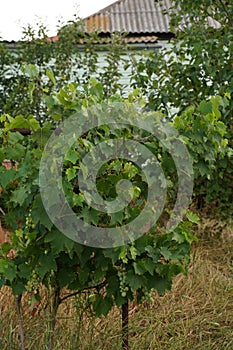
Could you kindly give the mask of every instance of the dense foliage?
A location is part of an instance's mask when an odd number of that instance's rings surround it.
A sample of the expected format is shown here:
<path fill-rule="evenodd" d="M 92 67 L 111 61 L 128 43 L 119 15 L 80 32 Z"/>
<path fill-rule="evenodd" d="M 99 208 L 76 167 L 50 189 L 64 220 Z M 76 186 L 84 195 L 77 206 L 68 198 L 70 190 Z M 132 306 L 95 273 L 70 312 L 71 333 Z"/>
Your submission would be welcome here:
<path fill-rule="evenodd" d="M 233 91 L 233 28 L 232 24 L 233 4 L 228 1 L 197 1 L 193 2 L 185 1 L 173 1 L 173 8 L 168 11 L 171 18 L 171 29 L 176 35 L 165 48 L 158 53 L 152 52 L 142 56 L 135 68 L 132 83 L 134 87 L 140 88 L 149 100 L 149 107 L 156 110 L 161 109 L 173 118 L 177 113 L 181 114 L 190 106 L 196 106 L 203 100 L 209 100 L 210 96 L 217 94 L 223 95 L 227 92 L 229 99 L 228 107 L 222 106 L 221 120 L 227 125 L 227 136 L 231 151 L 222 159 L 217 160 L 215 175 L 208 181 L 197 181 L 195 191 L 200 207 L 209 202 L 213 203 L 227 215 L 232 209 L 232 175 L 233 171 L 232 156 L 232 143 L 233 101 L 232 97 Z"/>
<path fill-rule="evenodd" d="M 187 147 L 193 162 L 195 194 L 199 205 L 204 201 L 215 201 L 223 207 L 231 210 L 232 180 L 232 39 L 231 17 L 232 5 L 214 7 L 217 2 L 209 2 L 209 8 L 199 1 L 197 6 L 183 0 L 180 4 L 180 15 L 173 18 L 175 28 L 187 11 L 191 14 L 172 44 L 171 51 L 143 54 L 133 68 L 131 81 L 134 88 L 123 98 L 124 87 L 120 83 L 119 62 L 124 49 L 120 36 L 113 36 L 109 42 L 105 67 L 99 72 L 98 57 L 93 41 L 97 40 L 96 33 L 89 38 L 80 30 L 81 22 L 76 23 L 59 31 L 59 41 L 48 40 L 44 26 L 39 25 L 38 34 L 30 28 L 25 32 L 25 41 L 18 43 L 14 51 L 2 43 L 0 47 L 0 99 L 1 103 L 0 132 L 0 205 L 4 226 L 10 230 L 10 241 L 1 245 L 0 274 L 0 286 L 9 285 L 15 295 L 30 293 L 32 303 L 40 298 L 40 284 L 53 291 L 53 319 L 62 301 L 75 294 L 88 293 L 89 307 L 97 315 L 106 315 L 113 306 L 122 306 L 129 300 L 142 301 L 151 297 L 151 291 L 156 290 L 160 296 L 171 287 L 173 278 L 181 272 L 186 273 L 189 261 L 191 244 L 194 239 L 192 235 L 192 224 L 199 222 L 195 214 L 187 211 L 183 221 L 173 230 L 166 230 L 166 224 L 173 211 L 179 185 L 179 180 L 175 163 L 165 144 L 147 131 L 127 124 L 120 130 L 113 130 L 107 123 L 89 130 L 77 140 L 66 155 L 62 171 L 63 179 L 63 189 L 70 206 L 78 216 L 94 227 L 119 227 L 136 218 L 145 205 L 149 189 L 142 171 L 131 161 L 119 158 L 113 159 L 99 169 L 96 185 L 99 193 L 104 199 L 111 201 L 117 197 L 116 185 L 123 180 L 130 180 L 133 186 L 132 199 L 127 207 L 110 215 L 99 212 L 88 204 L 79 189 L 77 175 L 82 157 L 99 143 L 120 138 L 137 141 L 147 147 L 159 160 L 165 176 L 168 189 L 164 209 L 157 223 L 148 229 L 144 235 L 128 244 L 112 248 L 96 248 L 75 242 L 61 233 L 52 222 L 43 206 L 39 184 L 39 171 L 43 152 L 48 139 L 54 131 L 60 134 L 63 123 L 77 113 L 85 113 L 88 120 L 90 109 L 119 103 L 123 106 L 133 106 L 135 112 L 149 113 L 158 123 L 166 122 L 178 132 L 179 138 Z M 206 27 L 205 20 L 207 12 L 222 23 L 218 29 Z M 11 160 L 11 170 L 5 168 L 4 159 Z M 50 197 L 51 205 L 56 205 L 57 193 Z M 196 21 L 198 16 L 199 26 L 189 25 Z M 179 113 L 170 117 L 175 107 Z M 13 250 L 13 259 L 8 258 Z"/>
<path fill-rule="evenodd" d="M 171 232 L 164 231 L 164 222 L 159 222 L 146 234 L 131 244 L 117 248 L 107 249 L 97 249 L 75 243 L 59 232 L 48 217 L 43 207 L 39 190 L 38 181 L 40 160 L 44 146 L 54 127 L 54 122 L 45 122 L 42 127 L 37 120 L 18 116 L 13 118 L 8 115 L 4 115 L 0 118 L 4 126 L 1 130 L 2 143 L 0 153 L 2 161 L 7 158 L 17 162 L 17 168 L 13 167 L 10 171 L 1 165 L 1 186 L 3 190 L 1 197 L 6 211 L 5 220 L 12 232 L 11 237 L 12 243 L 4 243 L 1 248 L 5 258 L 0 259 L 1 284 L 6 284 L 11 286 L 15 294 L 20 294 L 26 291 L 33 292 L 33 297 L 39 297 L 38 283 L 42 283 L 49 288 L 53 287 L 58 294 L 65 287 L 69 290 L 74 290 L 79 293 L 86 290 L 94 290 L 94 296 L 90 299 L 96 314 L 106 314 L 115 302 L 119 307 L 128 299 L 132 299 L 136 296 L 139 301 L 144 299 L 152 288 L 163 294 L 165 290 L 170 288 L 173 276 L 180 272 L 185 272 L 189 260 L 190 246 L 192 239 L 190 221 L 197 222 L 197 218 L 192 213 L 187 213 L 187 219 Z M 109 217 L 98 212 L 84 203 L 84 196 L 78 191 L 76 179 L 80 155 L 98 142 L 122 136 L 118 131 L 115 135 L 107 125 L 99 130 L 90 130 L 79 143 L 79 147 L 68 152 L 64 166 L 64 191 L 75 211 L 88 222 L 94 225 L 122 225 L 126 220 L 130 220 L 137 216 L 147 196 L 146 184 L 139 169 L 132 163 L 117 159 L 100 169 L 97 186 L 101 195 L 111 199 L 115 197 L 115 184 L 122 179 L 127 179 L 133 182 L 135 192 L 133 201 L 125 212 L 116 213 Z M 195 177 L 211 177 L 217 155 L 224 156 L 227 144 L 224 138 L 226 131 L 224 124 L 218 120 L 220 104 L 227 104 L 227 100 L 217 97 L 211 99 L 211 104 L 205 102 L 201 103 L 197 110 L 188 110 L 182 117 L 176 119 L 174 125 L 186 142 L 193 157 L 194 163 Z M 103 97 L 103 88 L 101 84 L 92 80 L 85 88 L 88 93 L 88 98 L 72 84 L 49 98 L 49 114 L 57 124 L 58 110 L 61 119 L 67 118 L 80 108 L 99 103 Z M 174 165 L 166 150 L 154 137 L 140 131 L 125 127 L 122 135 L 128 139 L 135 137 L 150 148 L 161 159 L 164 171 L 168 176 L 171 189 L 170 200 L 172 201 L 177 184 Z M 199 123 L 204 131 L 202 139 L 187 133 L 192 125 L 197 125 L 197 136 L 199 132 Z M 30 135 L 25 136 L 10 130 L 20 127 L 30 129 Z M 10 249 L 14 249 L 15 258 L 10 261 L 7 257 Z M 56 201 L 55 193 L 51 201 Z M 208 135 L 208 142 L 203 142 Z M 171 202 L 167 201 L 168 209 Z"/>
<path fill-rule="evenodd" d="M 64 26 L 59 32 L 59 40 L 56 38 L 49 38 L 46 29 L 43 24 L 39 23 L 36 28 L 29 27 L 25 29 L 23 40 L 12 44 L 8 44 L 4 42 L 0 43 L 0 113 L 9 113 L 13 116 L 21 114 L 26 116 L 33 115 L 38 121 L 42 122 L 48 118 L 47 111 L 44 101 L 44 94 L 48 95 L 54 90 L 58 92 L 67 83 L 72 81 L 78 83 L 82 87 L 86 84 L 90 78 L 94 76 L 103 84 L 105 95 L 109 96 L 117 91 L 122 91 L 124 87 L 119 81 L 122 75 L 119 63 L 120 61 L 124 66 L 124 58 L 121 57 L 125 52 L 125 44 L 123 43 L 122 36 L 117 34 L 104 41 L 103 45 L 99 45 L 97 33 L 89 35 L 85 34 L 82 30 L 82 21 L 76 17 L 74 23 L 68 27 Z M 99 64 L 100 58 L 97 52 L 100 52 L 105 55 L 104 65 L 100 69 Z M 92 45 L 94 41 L 97 45 Z"/>

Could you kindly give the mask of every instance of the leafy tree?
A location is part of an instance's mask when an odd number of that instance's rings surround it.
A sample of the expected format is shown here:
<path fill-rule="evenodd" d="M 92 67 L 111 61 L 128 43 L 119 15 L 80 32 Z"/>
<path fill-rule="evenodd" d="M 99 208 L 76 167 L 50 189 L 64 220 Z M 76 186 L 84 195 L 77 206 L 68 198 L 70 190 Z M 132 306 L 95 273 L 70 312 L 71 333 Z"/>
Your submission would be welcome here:
<path fill-rule="evenodd" d="M 107 96 L 123 90 L 123 86 L 119 81 L 122 75 L 119 67 L 124 64 L 124 60 L 121 55 L 125 52 L 125 46 L 122 39 L 122 36 L 117 34 L 107 39 L 100 39 L 97 32 L 88 35 L 84 33 L 82 21 L 77 16 L 67 25 L 63 25 L 58 32 L 58 36 L 54 39 L 48 37 L 47 30 L 43 23 L 38 23 L 34 29 L 30 25 L 24 29 L 22 40 L 14 44 L 14 46 L 1 43 L 0 48 L 0 95 L 1 99 L 0 104 L 0 113 L 8 113 L 12 116 L 16 116 L 20 114 L 27 116 L 31 115 L 37 119 L 41 124 L 48 119 L 49 120 L 44 102 L 44 97 L 54 91 L 58 92 L 66 84 L 70 82 L 80 83 L 80 87 L 87 83 L 91 77 L 95 77 L 103 83 L 104 91 Z M 100 70 L 99 63 L 99 57 L 97 51 L 106 50 L 104 66 Z"/>
<path fill-rule="evenodd" d="M 233 170 L 232 157 L 232 138 L 233 106 L 232 100 L 233 88 L 233 28 L 232 24 L 233 6 L 232 2 L 219 0 L 215 1 L 198 1 L 192 2 L 185 0 L 181 1 L 173 1 L 173 6 L 168 12 L 171 18 L 171 31 L 175 33 L 175 38 L 171 39 L 169 46 L 164 48 L 158 53 L 152 53 L 142 56 L 134 68 L 134 73 L 132 77 L 132 85 L 141 89 L 148 98 L 148 104 L 151 109 L 161 109 L 173 119 L 176 114 L 180 115 L 190 106 L 196 107 L 202 100 L 209 100 L 210 96 L 228 94 L 228 105 L 219 107 L 222 112 L 220 118 L 227 126 L 227 136 L 230 148 L 224 159 L 219 159 L 216 164 L 215 173 L 209 181 L 197 181 L 195 191 L 199 204 L 207 202 L 215 202 L 217 206 L 229 212 L 232 193 L 232 174 Z"/>

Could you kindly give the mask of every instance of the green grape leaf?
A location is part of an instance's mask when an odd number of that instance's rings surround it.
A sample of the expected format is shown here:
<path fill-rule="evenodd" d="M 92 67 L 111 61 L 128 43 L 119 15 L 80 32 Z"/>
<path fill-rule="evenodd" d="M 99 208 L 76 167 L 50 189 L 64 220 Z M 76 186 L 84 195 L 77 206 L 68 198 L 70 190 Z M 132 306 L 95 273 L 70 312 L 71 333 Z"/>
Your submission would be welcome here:
<path fill-rule="evenodd" d="M 187 210 L 186 215 L 189 221 L 198 225 L 200 223 L 200 219 L 199 218 L 197 214 L 196 216 L 196 214 L 189 211 L 188 212 Z"/>
<path fill-rule="evenodd" d="M 107 316 L 108 313 L 111 309 L 113 305 L 113 303 L 112 299 L 108 297 L 104 297 L 98 294 L 94 302 L 93 307 L 95 312 L 97 316 L 101 316 L 102 315 Z"/>
<path fill-rule="evenodd" d="M 69 161 L 73 164 L 75 164 L 77 161 L 79 157 L 78 152 L 73 150 L 74 149 L 70 149 L 67 153 L 65 157 L 65 160 L 68 161 Z"/>
<path fill-rule="evenodd" d="M 154 276 L 152 279 L 150 275 L 146 282 L 147 289 L 154 289 L 158 292 L 159 296 L 160 296 L 164 295 L 165 291 L 171 289 L 171 285 L 172 283 L 171 279 L 167 278 L 162 278 L 158 276 Z"/>
<path fill-rule="evenodd" d="M 14 181 L 15 175 L 15 171 L 16 173 L 15 169 L 6 170 L 6 168 L 4 167 L 0 167 L 0 183 L 1 187 L 5 188 L 9 183 Z M 2 170 L 4 171 L 1 171 Z"/>
<path fill-rule="evenodd" d="M 66 173 L 68 181 L 70 181 L 76 177 L 77 176 L 77 172 L 75 168 L 68 168 L 66 171 Z"/>
<path fill-rule="evenodd" d="M 171 260 L 172 254 L 172 252 L 168 249 L 165 247 L 161 247 L 160 250 L 161 253 L 164 258 L 164 259 L 168 261 L 170 258 Z"/>
<path fill-rule="evenodd" d="M 140 261 L 136 263 L 135 261 L 133 264 L 133 266 L 136 274 L 139 275 L 143 275 L 146 271 L 146 270 L 141 262 Z"/>
<path fill-rule="evenodd" d="M 135 291 L 143 286 L 144 282 L 144 280 L 143 276 L 141 276 L 135 275 L 133 271 L 132 270 L 128 270 L 126 274 L 126 283 L 133 289 L 131 290 L 135 290 Z"/>
<path fill-rule="evenodd" d="M 56 255 L 65 250 L 66 251 L 67 251 L 70 256 L 72 256 L 73 250 L 75 243 L 75 242 L 70 239 L 63 234 L 59 231 L 55 229 L 52 229 L 52 231 L 48 232 L 45 237 L 44 239 L 45 243 L 50 243 L 51 245 L 52 252 L 55 256 Z"/>
<path fill-rule="evenodd" d="M 74 279 L 75 281 L 75 273 L 69 269 L 70 268 L 65 266 L 60 269 L 59 270 L 57 274 L 57 279 L 60 287 L 62 288 L 68 286 Z"/>
<path fill-rule="evenodd" d="M 45 227 L 50 231 L 53 225 L 44 208 L 41 198 L 40 194 L 39 194 L 35 196 L 34 202 L 32 208 L 32 218 L 33 222 L 36 226 L 37 223 L 39 223 Z"/>
<path fill-rule="evenodd" d="M 12 291 L 14 295 L 22 295 L 26 290 L 26 288 L 23 282 L 18 280 L 19 281 L 14 281 L 11 283 Z"/>
<path fill-rule="evenodd" d="M 41 254 L 38 260 L 38 264 L 35 268 L 36 273 L 37 272 L 41 279 L 45 278 L 43 277 L 49 272 L 58 270 L 57 269 L 57 265 L 53 255 L 45 254 L 42 255 Z"/>
<path fill-rule="evenodd" d="M 22 187 L 18 189 L 16 189 L 13 193 L 13 194 L 11 198 L 11 202 L 12 201 L 20 205 L 21 206 L 22 206 L 28 195 L 28 187 Z"/>

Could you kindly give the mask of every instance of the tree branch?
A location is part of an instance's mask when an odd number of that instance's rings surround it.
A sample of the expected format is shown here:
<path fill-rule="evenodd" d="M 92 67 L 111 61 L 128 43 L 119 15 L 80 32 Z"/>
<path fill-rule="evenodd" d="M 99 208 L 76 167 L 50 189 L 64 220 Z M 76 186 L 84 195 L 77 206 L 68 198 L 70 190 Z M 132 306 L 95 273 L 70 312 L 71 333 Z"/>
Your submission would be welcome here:
<path fill-rule="evenodd" d="M 77 291 L 73 293 L 71 293 L 67 295 L 62 298 L 60 298 L 60 303 L 61 303 L 67 299 L 71 297 L 75 296 L 82 293 L 83 291 L 87 291 L 93 289 L 97 289 L 97 290 L 102 288 L 106 285 L 107 281 L 105 281 L 99 284 L 99 285 L 88 287 L 84 289 L 81 291 Z"/>

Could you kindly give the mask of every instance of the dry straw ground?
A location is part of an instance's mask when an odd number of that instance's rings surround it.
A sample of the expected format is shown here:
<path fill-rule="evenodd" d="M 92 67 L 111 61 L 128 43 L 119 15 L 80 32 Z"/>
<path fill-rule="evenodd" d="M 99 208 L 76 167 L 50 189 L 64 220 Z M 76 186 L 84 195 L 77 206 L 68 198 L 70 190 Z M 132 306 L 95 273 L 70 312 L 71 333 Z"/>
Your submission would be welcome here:
<path fill-rule="evenodd" d="M 202 223 L 197 233 L 200 242 L 194 246 L 188 276 L 178 276 L 174 281 L 173 289 L 161 298 L 154 296 L 154 302 L 137 307 L 131 305 L 130 318 L 130 350 L 137 350 L 198 350 L 233 350 L 233 229 L 215 221 L 206 218 Z M 81 306 L 85 299 L 76 297 L 60 307 L 55 337 L 55 344 L 54 349 L 61 350 L 119 350 L 121 342 L 120 315 L 120 310 L 115 309 L 105 318 L 94 318 L 89 316 Z M 37 313 L 34 317 L 30 317 L 28 304 L 26 296 L 23 301 L 24 311 L 24 321 L 27 349 L 39 350 L 46 349 L 49 329 L 49 305 L 46 305 L 47 296 L 45 291 L 44 296 Z M 20 350 L 19 332 L 14 300 L 9 289 L 3 288 L 0 293 L 0 349 L 5 350 Z"/>

